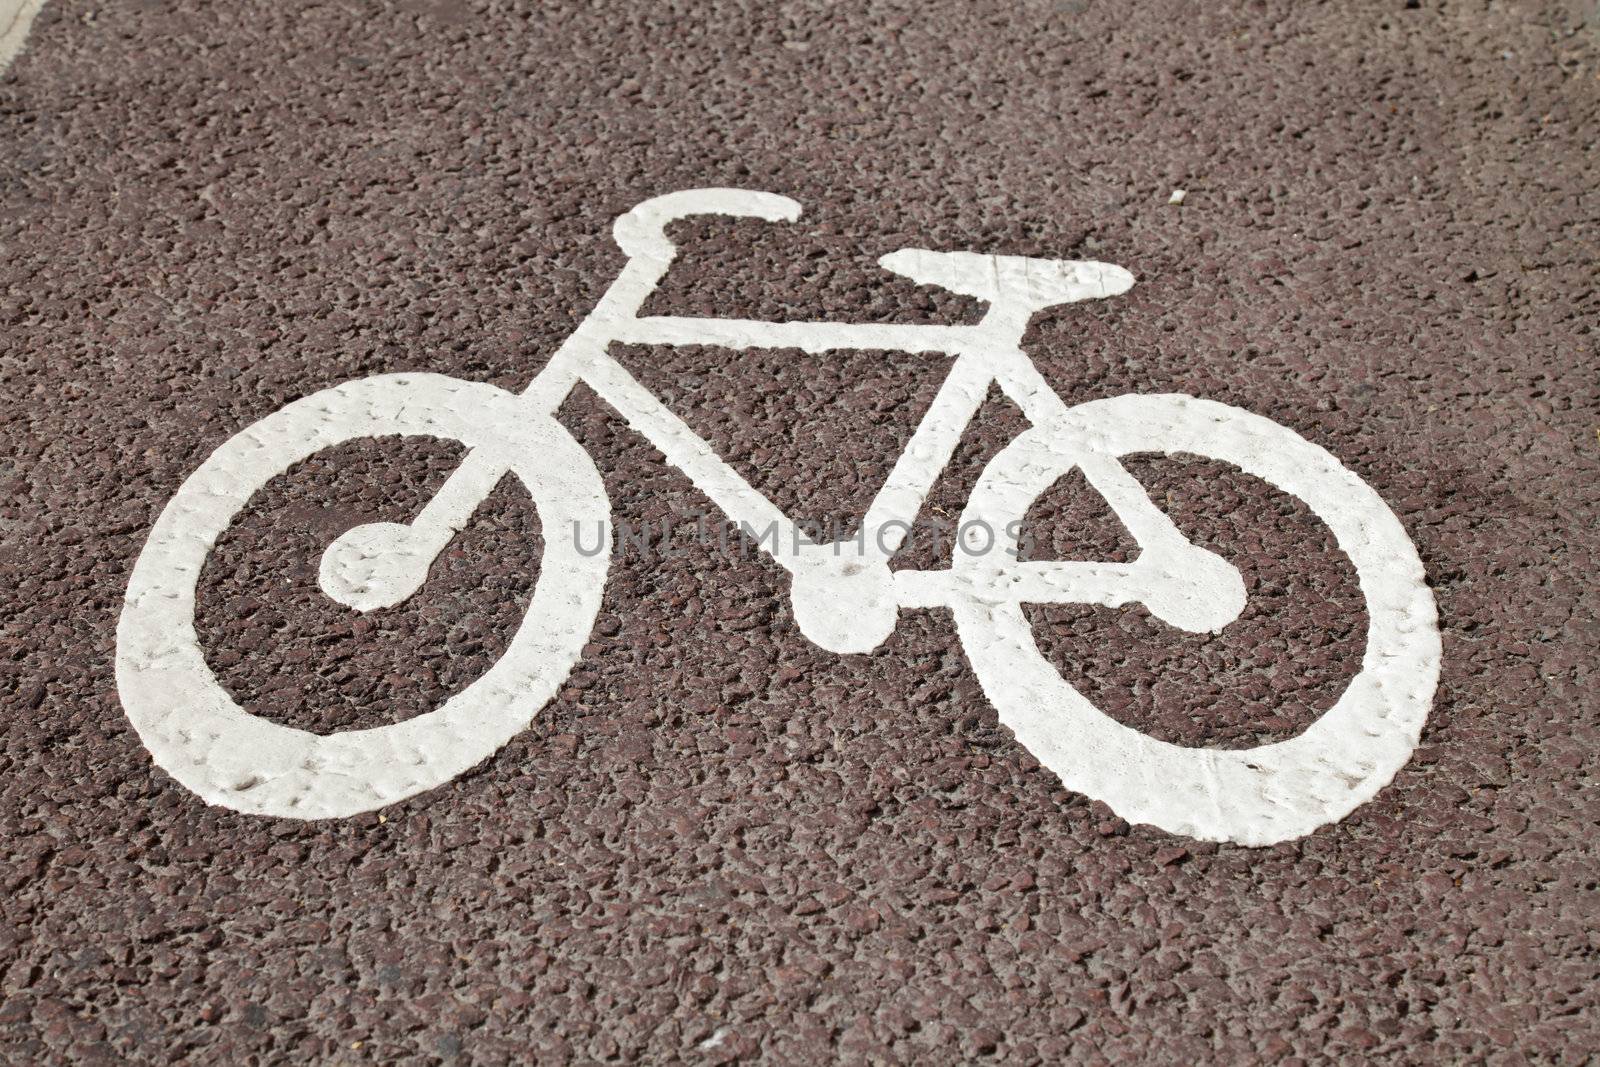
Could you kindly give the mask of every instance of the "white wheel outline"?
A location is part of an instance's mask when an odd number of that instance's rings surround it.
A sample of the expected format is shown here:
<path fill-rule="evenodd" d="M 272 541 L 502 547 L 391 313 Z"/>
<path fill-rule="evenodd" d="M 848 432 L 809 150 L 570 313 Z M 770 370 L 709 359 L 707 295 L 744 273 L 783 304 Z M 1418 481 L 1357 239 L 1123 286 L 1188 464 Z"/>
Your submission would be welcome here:
<path fill-rule="evenodd" d="M 1006 549 L 1015 552 L 1019 527 L 1009 527 L 1085 451 L 1119 456 L 1134 452 L 1190 453 L 1229 462 L 1301 500 L 1326 524 L 1356 569 L 1370 621 L 1361 669 L 1332 708 L 1296 738 L 1244 750 L 1187 748 L 1152 738 L 1105 715 L 1064 680 L 1039 651 L 1021 604 L 961 597 L 954 604 L 958 633 L 986 695 L 1017 739 L 1070 789 L 1106 803 L 1122 818 L 1193 838 L 1261 846 L 1298 838 L 1339 820 L 1373 797 L 1410 758 L 1430 709 L 1440 669 L 1441 647 L 1435 603 L 1415 547 L 1394 513 L 1374 490 L 1324 449 L 1269 419 L 1232 406 L 1179 394 L 1133 394 L 1076 405 L 1057 425 L 1029 428 L 984 469 L 961 520 L 984 520 L 1007 537 Z M 980 556 L 957 555 L 954 569 L 973 579 L 970 588 L 991 588 L 1015 556 L 1003 551 Z"/>
<path fill-rule="evenodd" d="M 336 818 L 370 811 L 442 785 L 490 756 L 531 723 L 575 665 L 598 612 L 611 550 L 607 538 L 593 556 L 579 553 L 572 523 L 609 517 L 609 502 L 594 462 L 554 417 L 529 411 L 525 402 L 497 387 L 430 374 L 392 374 L 346 383 L 295 401 L 230 438 L 185 481 L 160 515 L 133 569 L 117 631 L 116 678 L 124 709 L 157 764 L 208 802 L 248 813 L 302 819 Z M 482 676 L 434 711 L 385 726 L 320 735 L 259 719 L 238 706 L 214 678 L 193 627 L 196 587 L 208 554 L 253 495 L 271 479 L 314 453 L 349 440 L 395 434 L 448 438 L 488 452 L 521 480 L 535 502 L 543 532 L 543 555 L 529 610 L 502 657 Z"/>

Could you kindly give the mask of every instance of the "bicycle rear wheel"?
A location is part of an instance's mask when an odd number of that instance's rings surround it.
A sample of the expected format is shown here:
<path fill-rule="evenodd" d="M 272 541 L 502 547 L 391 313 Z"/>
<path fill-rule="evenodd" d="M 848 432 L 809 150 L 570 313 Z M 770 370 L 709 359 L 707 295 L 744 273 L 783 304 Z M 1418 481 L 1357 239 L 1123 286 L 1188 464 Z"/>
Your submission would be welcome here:
<path fill-rule="evenodd" d="M 1033 503 L 1086 452 L 1117 456 L 1138 452 L 1187 453 L 1228 462 L 1301 500 L 1327 525 L 1355 568 L 1370 620 L 1361 669 L 1332 707 L 1298 737 L 1249 749 L 1216 750 L 1184 747 L 1154 739 L 1107 716 L 1068 684 L 1040 651 L 1020 601 L 966 597 L 954 604 L 959 636 L 986 694 L 1018 739 L 1069 788 L 1105 802 L 1123 818 L 1199 839 L 1266 845 L 1303 836 L 1348 814 L 1389 782 L 1414 751 L 1436 687 L 1441 651 L 1435 604 L 1416 551 L 1397 518 L 1375 491 L 1326 451 L 1271 420 L 1219 403 L 1173 394 L 1124 396 L 1075 406 L 1060 424 L 1027 430 L 985 467 L 961 523 L 981 521 L 1009 536 L 1008 552 L 962 556 L 954 564 L 974 589 L 1004 588 L 1006 568 L 1015 557 L 1021 521 Z"/>
<path fill-rule="evenodd" d="M 575 665 L 598 610 L 609 558 L 608 540 L 591 556 L 577 550 L 576 523 L 607 519 L 609 504 L 594 462 L 553 416 L 530 414 L 516 397 L 497 388 L 432 374 L 378 376 L 330 388 L 290 404 L 229 439 L 185 481 L 159 517 L 133 570 L 117 632 L 116 680 L 125 711 L 156 763 L 207 802 L 249 813 L 303 819 L 341 817 L 369 811 L 443 784 L 490 756 L 530 722 Z M 436 710 L 392 725 L 321 735 L 263 720 L 239 706 L 217 681 L 204 656 L 194 626 L 196 587 L 209 552 L 250 499 L 273 478 L 316 452 L 355 438 L 387 435 L 424 436 L 456 441 L 486 453 L 525 484 L 545 530 L 543 556 L 528 612 L 502 657 L 487 672 Z"/>

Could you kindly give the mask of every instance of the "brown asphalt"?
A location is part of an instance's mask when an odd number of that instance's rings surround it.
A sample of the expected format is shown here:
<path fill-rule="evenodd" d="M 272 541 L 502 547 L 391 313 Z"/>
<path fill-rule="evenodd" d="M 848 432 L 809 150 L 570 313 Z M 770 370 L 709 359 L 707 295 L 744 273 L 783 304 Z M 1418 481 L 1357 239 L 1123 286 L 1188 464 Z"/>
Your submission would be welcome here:
<path fill-rule="evenodd" d="M 0 1062 L 974 1062 L 1590 1062 L 1600 1046 L 1600 801 L 1595 786 L 1600 363 L 1596 331 L 1600 22 L 1593 4 L 1275 3 L 737 4 L 49 3 L 0 86 L 0 560 L 0 842 Z M 836 658 L 798 635 L 776 566 L 697 539 L 698 493 L 588 392 L 568 401 L 562 419 L 597 459 L 619 521 L 665 523 L 671 547 L 620 551 L 585 661 L 535 725 L 458 782 L 371 815 L 331 824 L 275 821 L 207 807 L 152 764 L 121 711 L 112 674 L 115 624 L 129 570 L 155 516 L 186 474 L 234 432 L 299 396 L 364 374 L 416 368 L 518 388 L 580 319 L 620 266 L 609 220 L 647 196 L 707 184 L 777 190 L 807 206 L 798 225 L 693 221 L 673 231 L 685 250 L 651 310 L 750 317 L 965 321 L 979 305 L 887 276 L 873 260 L 904 245 L 1110 260 L 1141 279 L 1127 296 L 1041 315 L 1026 348 L 1067 400 L 1179 390 L 1270 416 L 1332 451 L 1385 496 L 1417 543 L 1439 602 L 1445 655 L 1439 695 L 1416 756 L 1372 803 L 1306 839 L 1262 850 L 1204 845 L 1126 822 L 1063 787 L 998 725 L 942 613 L 913 612 L 875 655 Z M 451 467 L 451 449 L 385 439 L 320 455 L 267 487 L 220 544 L 202 581 L 198 629 L 221 680 L 257 714 L 325 732 L 423 713 L 487 668 L 513 629 L 539 567 L 538 516 L 507 483 L 405 606 L 361 618 L 322 599 L 315 580 L 320 548 L 354 522 L 407 518 Z M 1298 734 L 1337 698 L 1363 649 L 1363 604 L 1349 564 L 1302 506 L 1230 467 L 1189 457 L 1149 457 L 1132 466 L 1187 533 L 1240 565 L 1253 595 L 1246 617 L 1214 638 L 1174 633 L 1138 609 L 1032 609 L 1041 645 L 1084 692 L 1121 721 L 1185 745 L 1243 746 Z M 627 365 L 785 510 L 848 523 L 861 514 L 939 381 L 942 362 L 901 353 L 755 354 L 701 348 L 624 351 Z M 1080 482 L 1063 481 L 1030 515 L 1039 555 L 1113 559 L 1132 543 Z M 980 467 L 1024 422 L 995 399 L 929 507 L 955 516 Z M 924 537 L 902 563 L 938 562 Z"/>

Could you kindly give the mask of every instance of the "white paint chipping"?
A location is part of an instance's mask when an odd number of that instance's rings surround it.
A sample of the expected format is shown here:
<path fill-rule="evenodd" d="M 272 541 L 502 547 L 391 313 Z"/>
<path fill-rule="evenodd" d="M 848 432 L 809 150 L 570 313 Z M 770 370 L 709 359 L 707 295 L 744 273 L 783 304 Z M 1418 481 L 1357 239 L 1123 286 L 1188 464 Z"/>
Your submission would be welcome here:
<path fill-rule="evenodd" d="M 1187 190 L 1180 188 L 1176 188 L 1169 194 L 1168 204 L 1174 206 L 1182 205 L 1187 195 Z"/>
<path fill-rule="evenodd" d="M 125 710 L 158 764 L 206 800 L 243 811 L 297 818 L 336 817 L 366 811 L 447 783 L 526 727 L 572 669 L 597 613 L 609 552 L 586 556 L 561 532 L 606 521 L 609 506 L 595 466 L 553 415 L 579 381 L 611 405 L 736 524 L 775 535 L 760 545 L 791 574 L 795 621 L 810 640 L 837 653 L 871 652 L 892 633 L 902 608 L 949 607 L 984 690 L 1016 737 L 1069 787 L 1104 801 L 1124 817 L 1195 837 L 1260 845 L 1301 836 L 1342 817 L 1388 782 L 1413 751 L 1437 679 L 1440 646 L 1433 606 L 1414 548 L 1381 498 L 1325 451 L 1274 422 L 1225 405 L 1178 395 L 1123 397 L 1067 407 L 1019 347 L 1030 317 L 1045 306 L 1120 295 L 1135 279 L 1113 264 L 907 249 L 882 257 L 887 269 L 989 302 L 979 324 L 954 327 L 642 317 L 637 312 L 675 257 L 664 226 L 692 213 L 794 220 L 800 206 L 776 194 L 708 188 L 654 197 L 618 219 L 614 233 L 629 262 L 592 312 L 521 395 L 433 375 L 388 375 L 340 385 L 288 405 L 225 442 L 181 487 L 163 512 L 135 566 L 118 631 L 117 679 Z M 428 435 L 462 442 L 470 450 L 460 467 L 412 522 L 358 525 L 327 547 L 319 574 L 324 592 L 355 611 L 375 611 L 402 602 L 426 581 L 429 567 L 505 472 L 523 481 L 539 510 L 546 554 L 527 618 L 494 668 L 438 710 L 399 724 L 322 736 L 262 721 L 234 703 L 210 672 L 194 631 L 195 586 L 210 548 L 259 488 L 300 459 L 349 439 L 387 434 Z M 1363 668 L 1334 707 L 1297 739 L 1247 750 L 1190 749 L 1160 742 L 1114 722 L 1077 693 L 1040 655 L 1022 610 L 1025 603 L 1143 604 L 1155 617 L 1186 631 L 1220 631 L 1243 611 L 1248 594 L 1236 567 L 1186 540 L 1118 459 L 1131 451 L 1186 452 L 1228 461 L 1304 501 L 1328 525 L 1356 567 L 1371 619 Z M 862 538 L 847 548 L 815 542 L 608 354 L 614 341 L 751 348 L 898 349 L 952 354 L 951 371 L 866 514 Z M 992 385 L 1001 388 L 1033 425 L 986 467 L 961 519 L 1010 536 L 1034 499 L 1073 467 L 1102 495 L 1142 548 L 1134 564 L 1019 563 L 1010 552 L 960 553 L 950 571 L 892 573 L 889 563 Z"/>
<path fill-rule="evenodd" d="M 43 6 L 45 0 L 0 0 L 0 73 L 4 73 L 8 66 L 23 47 L 34 19 Z"/>

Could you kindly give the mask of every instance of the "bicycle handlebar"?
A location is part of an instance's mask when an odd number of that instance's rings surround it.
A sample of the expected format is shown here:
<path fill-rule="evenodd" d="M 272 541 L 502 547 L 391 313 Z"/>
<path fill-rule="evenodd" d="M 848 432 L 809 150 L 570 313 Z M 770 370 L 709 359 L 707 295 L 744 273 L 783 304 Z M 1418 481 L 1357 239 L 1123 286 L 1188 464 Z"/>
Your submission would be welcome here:
<path fill-rule="evenodd" d="M 614 240 L 629 257 L 671 260 L 675 254 L 675 247 L 663 232 L 666 224 L 681 218 L 701 214 L 759 218 L 768 221 L 795 221 L 801 214 L 801 205 L 793 199 L 776 194 L 727 188 L 707 188 L 678 191 L 646 200 L 618 218 L 613 227 Z"/>

